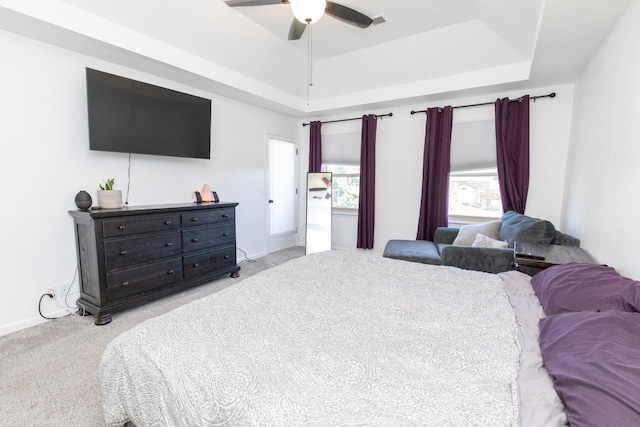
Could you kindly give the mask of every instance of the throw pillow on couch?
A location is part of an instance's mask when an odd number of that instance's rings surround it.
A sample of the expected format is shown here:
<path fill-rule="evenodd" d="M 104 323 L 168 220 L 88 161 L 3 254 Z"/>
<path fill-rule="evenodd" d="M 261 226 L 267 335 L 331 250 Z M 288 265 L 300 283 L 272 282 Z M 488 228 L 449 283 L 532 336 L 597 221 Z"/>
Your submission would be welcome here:
<path fill-rule="evenodd" d="M 470 224 L 460 227 L 457 235 L 452 244 L 457 245 L 471 246 L 478 234 L 481 234 L 495 240 L 500 240 L 500 230 L 502 223 L 500 219 L 478 224 Z"/>
<path fill-rule="evenodd" d="M 481 234 L 477 234 L 471 246 L 476 247 L 500 248 L 508 248 L 508 242 L 499 240 Z"/>

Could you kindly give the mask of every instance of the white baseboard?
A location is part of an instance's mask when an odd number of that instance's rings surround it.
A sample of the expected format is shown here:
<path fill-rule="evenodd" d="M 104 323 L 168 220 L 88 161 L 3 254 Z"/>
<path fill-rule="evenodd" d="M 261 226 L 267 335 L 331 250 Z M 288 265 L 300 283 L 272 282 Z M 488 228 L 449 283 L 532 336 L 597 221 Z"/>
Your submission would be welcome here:
<path fill-rule="evenodd" d="M 50 319 L 45 319 L 39 316 L 18 322 L 6 325 L 0 326 L 0 336 L 7 335 L 16 332 L 50 321 Z M 46 314 L 51 317 L 60 317 L 69 313 L 62 309 L 52 313 Z"/>

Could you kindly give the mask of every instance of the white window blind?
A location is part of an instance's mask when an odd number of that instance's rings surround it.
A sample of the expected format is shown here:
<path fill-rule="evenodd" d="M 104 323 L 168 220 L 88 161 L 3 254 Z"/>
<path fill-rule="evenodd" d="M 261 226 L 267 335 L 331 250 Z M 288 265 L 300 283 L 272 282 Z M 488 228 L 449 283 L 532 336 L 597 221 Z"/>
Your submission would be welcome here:
<path fill-rule="evenodd" d="M 332 134 L 322 135 L 322 162 L 325 164 L 339 164 L 360 165 L 360 152 L 361 140 L 360 133 L 352 132 L 353 133 Z"/>
<path fill-rule="evenodd" d="M 496 149 L 495 126 L 494 120 L 485 120 L 472 122 L 454 123 L 452 130 L 451 153 L 451 172 L 484 168 L 496 166 Z"/>

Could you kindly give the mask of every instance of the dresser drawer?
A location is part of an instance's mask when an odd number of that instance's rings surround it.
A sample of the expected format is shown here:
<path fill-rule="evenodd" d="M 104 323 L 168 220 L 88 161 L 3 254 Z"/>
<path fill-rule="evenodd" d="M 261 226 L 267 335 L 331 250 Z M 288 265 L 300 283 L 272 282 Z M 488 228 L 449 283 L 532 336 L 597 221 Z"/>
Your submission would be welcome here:
<path fill-rule="evenodd" d="M 136 267 L 107 274 L 107 289 L 108 299 L 112 301 L 148 290 L 178 282 L 183 279 L 181 258 L 176 258 L 170 260 L 143 266 Z"/>
<path fill-rule="evenodd" d="M 164 233 L 150 234 L 134 237 L 108 240 L 104 242 L 106 267 L 107 271 L 118 268 L 131 266 L 157 259 L 175 256 L 179 256 L 181 252 L 181 246 L 180 231 Z"/>
<path fill-rule="evenodd" d="M 235 224 L 226 224 L 212 227 L 196 227 L 185 230 L 182 231 L 182 243 L 184 252 L 192 252 L 217 246 L 225 246 L 231 244 L 235 244 Z"/>
<path fill-rule="evenodd" d="M 180 214 L 172 215 L 155 215 L 141 216 L 134 218 L 129 218 L 111 219 L 103 221 L 102 225 L 103 237 L 107 238 L 110 237 L 125 236 L 135 234 L 176 229 L 180 229 Z"/>
<path fill-rule="evenodd" d="M 221 209 L 216 209 L 204 211 L 195 211 L 182 214 L 182 227 L 190 227 L 202 225 L 209 225 L 221 223 L 235 223 L 235 209 L 231 208 L 225 208 Z"/>
<path fill-rule="evenodd" d="M 228 267 L 232 267 L 236 265 L 236 250 L 235 246 L 228 246 L 213 252 L 204 253 L 187 256 L 184 257 L 183 266 L 185 279 L 191 278 L 217 271 Z"/>

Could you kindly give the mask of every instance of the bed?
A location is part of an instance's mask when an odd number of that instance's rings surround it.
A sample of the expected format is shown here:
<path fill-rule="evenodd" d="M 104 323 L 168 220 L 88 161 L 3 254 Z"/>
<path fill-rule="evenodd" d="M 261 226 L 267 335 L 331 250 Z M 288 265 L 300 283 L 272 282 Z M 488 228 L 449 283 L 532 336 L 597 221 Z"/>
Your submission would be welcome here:
<path fill-rule="evenodd" d="M 437 426 L 559 426 L 567 424 L 566 410 L 542 361 L 538 324 L 545 315 L 528 277 L 518 272 L 494 274 L 396 260 L 350 251 L 328 251 L 298 258 L 244 280 L 231 287 L 147 321 L 120 335 L 106 347 L 101 364 L 105 419 L 109 425 L 161 426 L 224 426 L 247 425 L 299 426 L 361 425 L 392 426 L 412 425 Z"/>

